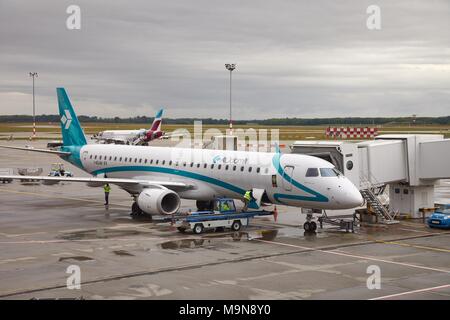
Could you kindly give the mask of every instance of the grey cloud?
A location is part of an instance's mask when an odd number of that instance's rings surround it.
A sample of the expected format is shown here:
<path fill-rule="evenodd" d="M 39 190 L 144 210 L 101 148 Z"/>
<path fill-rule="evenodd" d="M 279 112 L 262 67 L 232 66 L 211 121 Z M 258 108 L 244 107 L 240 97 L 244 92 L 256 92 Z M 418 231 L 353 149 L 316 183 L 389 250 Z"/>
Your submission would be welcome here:
<path fill-rule="evenodd" d="M 239 68 L 233 73 L 234 116 L 241 119 L 304 116 L 328 117 L 332 116 L 411 115 L 448 115 L 450 100 L 450 2 L 445 0 L 423 1 L 287 1 L 222 1 L 212 0 L 190 1 L 76 1 L 82 12 L 82 30 L 70 31 L 65 28 L 66 9 L 73 1 L 40 1 L 0 2 L 0 110 L 2 114 L 29 113 L 30 107 L 23 95 L 10 94 L 14 92 L 30 94 L 29 71 L 38 71 L 38 113 L 55 113 L 55 86 L 67 87 L 79 113 L 103 116 L 151 115 L 159 106 L 165 106 L 167 117 L 228 117 L 228 75 L 223 63 L 236 62 Z M 380 5 L 382 15 L 382 31 L 369 31 L 366 27 L 366 7 L 371 4 Z"/>

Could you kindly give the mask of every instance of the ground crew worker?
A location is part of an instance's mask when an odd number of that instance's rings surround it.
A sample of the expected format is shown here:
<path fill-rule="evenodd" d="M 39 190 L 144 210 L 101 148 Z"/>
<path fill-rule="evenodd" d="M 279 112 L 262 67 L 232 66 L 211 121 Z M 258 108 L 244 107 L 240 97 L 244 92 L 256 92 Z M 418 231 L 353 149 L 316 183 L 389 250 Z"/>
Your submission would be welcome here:
<path fill-rule="evenodd" d="M 244 207 L 242 211 L 247 211 L 249 204 L 250 203 L 252 199 L 254 199 L 252 194 L 252 190 L 247 190 L 244 195 Z"/>
<path fill-rule="evenodd" d="M 109 194 L 111 190 L 111 188 L 107 182 L 104 186 L 105 200 L 105 204 L 104 204 L 105 206 L 109 204 Z"/>
<path fill-rule="evenodd" d="M 228 211 L 230 210 L 230 206 L 229 206 L 227 201 L 224 201 L 222 204 L 221 212 L 222 211 Z"/>

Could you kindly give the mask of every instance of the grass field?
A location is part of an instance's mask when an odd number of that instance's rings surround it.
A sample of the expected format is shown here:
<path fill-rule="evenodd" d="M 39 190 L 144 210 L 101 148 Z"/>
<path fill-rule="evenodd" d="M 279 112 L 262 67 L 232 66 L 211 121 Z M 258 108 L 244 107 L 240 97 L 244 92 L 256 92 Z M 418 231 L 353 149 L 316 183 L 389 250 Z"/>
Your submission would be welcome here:
<path fill-rule="evenodd" d="M 268 137 L 270 137 L 270 129 L 279 129 L 279 140 L 300 140 L 304 139 L 321 140 L 326 139 L 325 131 L 328 126 L 283 126 L 273 127 L 257 125 L 241 125 L 233 127 L 235 130 L 240 129 L 246 130 L 250 128 L 257 130 L 264 129 L 268 130 Z M 381 134 L 410 133 L 425 133 L 444 134 L 446 138 L 450 138 L 450 125 L 406 126 L 393 126 L 385 125 L 383 126 L 376 126 Z M 82 123 L 85 133 L 90 135 L 105 130 L 123 130 L 138 129 L 146 127 L 144 124 L 127 124 L 105 123 Z M 32 128 L 31 124 L 23 123 L 0 123 L 0 139 L 4 139 L 10 134 L 20 134 L 22 136 L 27 132 L 31 132 Z M 38 123 L 37 128 L 38 136 L 48 133 L 58 134 L 60 132 L 59 123 Z M 179 129 L 185 129 L 192 133 L 194 129 L 192 125 L 163 125 L 163 128 L 167 133 Z M 216 128 L 225 133 L 228 125 L 202 125 L 203 132 L 209 129 Z"/>

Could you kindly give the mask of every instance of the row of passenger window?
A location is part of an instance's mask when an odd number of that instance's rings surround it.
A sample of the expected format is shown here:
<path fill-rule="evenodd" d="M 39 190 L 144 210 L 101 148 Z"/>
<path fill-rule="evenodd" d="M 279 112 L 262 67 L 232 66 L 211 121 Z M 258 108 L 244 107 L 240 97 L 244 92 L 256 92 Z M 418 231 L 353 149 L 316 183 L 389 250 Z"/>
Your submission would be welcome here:
<path fill-rule="evenodd" d="M 152 164 L 159 165 L 157 164 L 165 165 L 167 160 L 152 159 L 148 160 L 149 159 L 136 158 L 104 156 L 100 155 L 101 156 L 95 155 L 90 155 L 90 159 L 96 160 L 113 161 L 117 161 L 123 163 L 133 163 L 148 164 Z M 182 167 L 200 168 L 201 166 L 205 169 L 209 167 L 211 169 L 217 168 L 218 170 L 222 170 L 222 166 L 225 170 L 230 170 L 236 171 L 238 168 L 238 166 L 234 165 L 211 164 L 209 165 L 205 163 L 202 165 L 199 163 L 195 163 L 191 162 L 191 163 L 182 162 Z M 174 165 L 175 166 L 179 166 L 180 162 L 171 160 L 166 163 L 170 166 Z M 248 172 L 252 172 L 254 167 L 249 166 L 247 169 Z M 240 166 L 239 171 L 243 172 L 246 168 L 244 166 Z M 261 169 L 260 167 L 256 167 L 256 173 L 260 173 Z M 269 169 L 265 167 L 265 174 L 267 174 Z"/>

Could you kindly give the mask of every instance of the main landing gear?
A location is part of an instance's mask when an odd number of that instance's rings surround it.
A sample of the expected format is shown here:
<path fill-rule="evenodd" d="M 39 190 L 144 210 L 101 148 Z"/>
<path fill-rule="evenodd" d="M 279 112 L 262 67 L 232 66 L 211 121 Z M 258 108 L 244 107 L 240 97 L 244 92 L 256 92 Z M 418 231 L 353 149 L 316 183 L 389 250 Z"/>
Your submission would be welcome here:
<path fill-rule="evenodd" d="M 312 221 L 313 217 L 312 213 L 307 213 L 306 220 L 306 221 L 303 225 L 305 232 L 314 232 L 317 230 L 317 226 L 316 222 Z"/>
<path fill-rule="evenodd" d="M 152 219 L 152 216 L 147 214 L 139 208 L 137 202 L 133 202 L 131 209 L 132 212 L 130 214 L 133 218 L 140 217 L 144 217 L 148 219 Z"/>
<path fill-rule="evenodd" d="M 143 215 L 144 213 L 139 207 L 137 203 L 135 202 L 134 201 L 131 207 L 131 211 L 132 211 L 130 215 L 135 216 Z"/>

